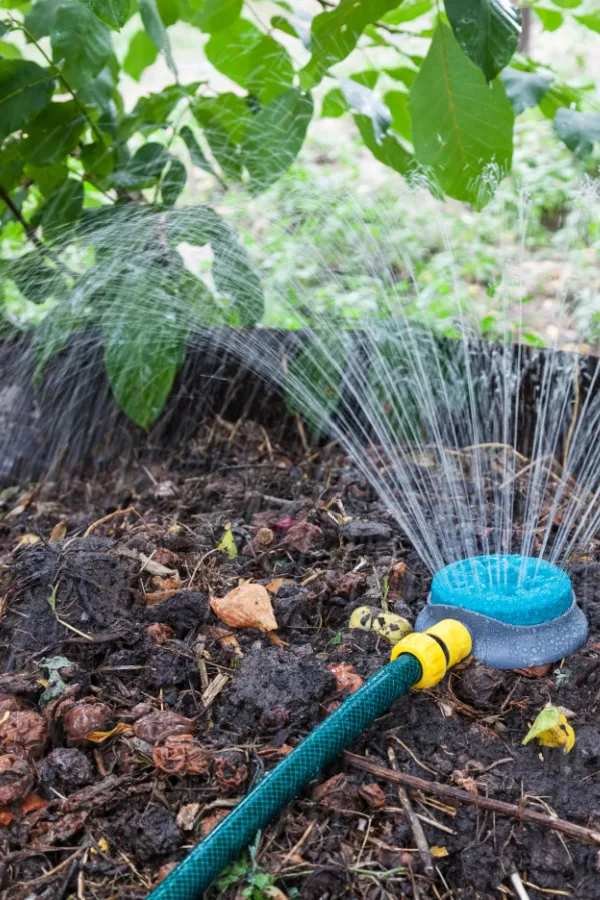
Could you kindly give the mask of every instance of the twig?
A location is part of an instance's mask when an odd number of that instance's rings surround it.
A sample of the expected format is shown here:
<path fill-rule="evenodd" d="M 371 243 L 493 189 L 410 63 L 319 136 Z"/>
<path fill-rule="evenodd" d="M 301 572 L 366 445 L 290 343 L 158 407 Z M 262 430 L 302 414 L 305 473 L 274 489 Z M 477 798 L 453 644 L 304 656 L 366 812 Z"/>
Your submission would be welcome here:
<path fill-rule="evenodd" d="M 118 516 L 134 513 L 139 516 L 136 509 L 132 506 L 123 509 L 119 509 L 97 520 L 90 525 L 84 533 L 83 538 L 87 537 L 99 526 L 109 521 Z"/>
<path fill-rule="evenodd" d="M 409 820 L 413 834 L 426 875 L 432 877 L 434 873 L 434 868 L 430 850 L 421 824 L 413 808 L 405 788 L 401 784 L 397 784 L 397 791 L 400 802 L 405 814 Z M 387 751 L 390 764 L 395 772 L 399 771 L 398 762 L 393 748 L 389 746 Z"/>
<path fill-rule="evenodd" d="M 376 764 L 365 758 L 346 751 L 343 758 L 351 765 L 384 780 L 435 795 L 489 810 L 498 814 L 513 818 L 525 823 L 538 825 L 564 834 L 576 840 L 596 846 L 600 846 L 600 832 L 553 816 L 537 812 L 531 809 L 484 796 L 474 795 L 466 791 L 436 782 L 427 781 L 418 777 L 394 771 Z"/>

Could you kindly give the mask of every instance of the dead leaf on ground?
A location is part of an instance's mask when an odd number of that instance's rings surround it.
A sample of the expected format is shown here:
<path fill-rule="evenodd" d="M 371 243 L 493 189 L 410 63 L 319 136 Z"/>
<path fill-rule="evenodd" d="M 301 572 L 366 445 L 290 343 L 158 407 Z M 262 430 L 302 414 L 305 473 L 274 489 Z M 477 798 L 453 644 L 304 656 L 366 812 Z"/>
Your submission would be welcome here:
<path fill-rule="evenodd" d="M 266 585 L 266 588 L 269 593 L 276 595 L 282 586 L 286 584 L 295 584 L 292 580 L 280 577 L 273 580 L 273 581 Z"/>
<path fill-rule="evenodd" d="M 181 590 L 181 578 L 177 571 L 176 574 L 168 577 L 154 576 L 152 580 L 154 585 L 159 589 L 151 592 L 146 592 L 145 597 L 146 606 L 153 606 L 162 601 L 168 599 L 173 596 Z"/>
<path fill-rule="evenodd" d="M 382 809 L 386 804 L 386 797 L 382 788 L 378 784 L 372 783 L 374 784 L 363 784 L 359 789 L 359 795 L 369 806 L 375 809 Z"/>
<path fill-rule="evenodd" d="M 36 544 L 40 542 L 40 538 L 38 535 L 31 533 L 27 533 L 22 535 L 17 539 L 17 543 L 22 546 L 31 546 Z"/>
<path fill-rule="evenodd" d="M 62 540 L 66 537 L 67 533 L 67 522 L 63 520 L 57 523 L 53 528 L 50 535 L 49 539 L 49 543 L 57 542 Z"/>
<path fill-rule="evenodd" d="M 192 831 L 201 808 L 201 804 L 197 802 L 192 802 L 184 805 L 180 808 L 176 818 L 176 823 L 178 827 L 185 831 Z"/>
<path fill-rule="evenodd" d="M 269 595 L 264 586 L 252 583 L 247 583 L 239 586 L 228 593 L 222 598 L 211 597 L 210 604 L 216 615 L 230 627 L 253 627 L 265 632 L 276 630 L 277 624 Z"/>
<path fill-rule="evenodd" d="M 114 728 L 108 731 L 93 731 L 86 736 L 86 740 L 96 743 L 100 743 L 120 734 L 130 734 L 134 732 L 131 725 L 122 722 L 117 724 Z"/>
<path fill-rule="evenodd" d="M 152 757 L 154 764 L 160 771 L 170 775 L 196 775 L 203 774 L 209 769 L 209 758 L 205 750 L 194 742 L 191 735 L 170 736 L 162 746 L 155 746 L 152 752 Z"/>
<path fill-rule="evenodd" d="M 525 677 L 533 679 L 546 677 L 550 673 L 552 666 L 551 664 L 546 664 L 544 665 L 514 669 L 515 672 Z"/>
<path fill-rule="evenodd" d="M 336 680 L 336 687 L 338 691 L 348 690 L 352 694 L 364 684 L 363 679 L 356 672 L 351 664 L 345 663 L 333 664 L 328 666 L 329 671 L 331 671 Z"/>

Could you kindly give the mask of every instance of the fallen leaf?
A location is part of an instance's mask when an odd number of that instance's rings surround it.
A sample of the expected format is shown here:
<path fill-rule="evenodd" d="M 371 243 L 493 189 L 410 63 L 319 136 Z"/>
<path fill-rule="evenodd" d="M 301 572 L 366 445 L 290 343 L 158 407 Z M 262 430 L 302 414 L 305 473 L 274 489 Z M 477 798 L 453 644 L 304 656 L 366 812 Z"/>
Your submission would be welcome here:
<path fill-rule="evenodd" d="M 150 557 L 141 552 L 139 554 L 139 558 L 142 563 L 142 569 L 140 570 L 140 574 L 146 572 L 151 575 L 163 577 L 171 577 L 179 575 L 178 571 L 161 564 Z"/>
<path fill-rule="evenodd" d="M 22 801 L 20 808 L 22 813 L 26 814 L 30 812 L 46 808 L 49 802 L 35 793 L 31 793 Z"/>
<path fill-rule="evenodd" d="M 449 854 L 447 848 L 442 846 L 437 846 L 435 845 L 430 847 L 430 851 L 433 858 L 446 858 Z"/>
<path fill-rule="evenodd" d="M 114 728 L 108 731 L 93 731 L 86 736 L 86 740 L 96 743 L 100 743 L 112 737 L 120 734 L 133 733 L 133 728 L 128 724 L 122 722 L 117 724 Z"/>
<path fill-rule="evenodd" d="M 363 784 L 359 789 L 359 795 L 368 805 L 375 809 L 382 809 L 386 804 L 386 797 L 382 788 L 377 784 Z"/>
<path fill-rule="evenodd" d="M 164 745 L 155 747 L 152 752 L 152 757 L 155 767 L 166 774 L 176 775 L 204 774 L 209 768 L 209 757 L 203 748 L 194 743 L 191 735 L 182 735 L 180 736 L 172 736 L 167 739 Z"/>
<path fill-rule="evenodd" d="M 67 531 L 67 523 L 63 520 L 58 523 L 54 526 L 52 530 L 49 538 L 49 542 L 52 543 L 57 542 L 62 540 L 66 537 Z"/>
<path fill-rule="evenodd" d="M 291 526 L 287 531 L 285 539 L 285 545 L 288 550 L 302 554 L 307 554 L 321 546 L 322 540 L 322 531 L 318 526 L 314 525 L 307 521 L 303 520 Z"/>
<path fill-rule="evenodd" d="M 284 584 L 293 584 L 294 582 L 288 579 L 281 577 L 273 580 L 273 581 L 266 585 L 266 590 L 275 595 L 276 595 L 280 589 Z"/>
<path fill-rule="evenodd" d="M 22 546 L 29 546 L 34 545 L 40 542 L 40 538 L 38 535 L 31 533 L 27 533 L 22 535 L 17 539 L 17 543 Z"/>
<path fill-rule="evenodd" d="M 525 677 L 533 679 L 546 677 L 550 673 L 552 666 L 551 664 L 514 669 L 515 672 Z"/>
<path fill-rule="evenodd" d="M 355 671 L 353 666 L 348 663 L 333 664 L 328 666 L 329 671 L 331 671 L 335 677 L 336 681 L 336 690 L 341 691 L 347 690 L 352 694 L 364 684 L 363 679 Z"/>
<path fill-rule="evenodd" d="M 272 632 L 267 632 L 267 639 L 270 644 L 283 648 L 288 647 L 289 643 L 283 640 L 275 631 L 270 631 Z"/>
<path fill-rule="evenodd" d="M 181 580 L 179 572 L 175 571 L 175 575 L 171 576 L 154 576 L 152 580 L 158 590 L 151 592 L 146 592 L 145 599 L 147 605 L 152 606 L 173 596 L 181 590 Z"/>
<path fill-rule="evenodd" d="M 251 583 L 245 583 L 232 590 L 222 598 L 211 598 L 210 604 L 216 615 L 230 627 L 253 627 L 265 632 L 276 630 L 278 626 L 273 611 L 268 591 L 262 585 Z"/>
<path fill-rule="evenodd" d="M 375 632 L 393 645 L 397 643 L 413 630 L 410 621 L 396 614 L 370 608 L 365 605 L 354 610 L 349 621 L 349 628 Z"/>
<path fill-rule="evenodd" d="M 233 534 L 229 525 L 227 525 L 220 542 L 216 545 L 216 550 L 226 553 L 229 559 L 233 559 L 237 557 L 238 553 L 237 548 Z"/>
<path fill-rule="evenodd" d="M 525 745 L 535 738 L 541 746 L 556 747 L 562 747 L 565 754 L 571 751 L 575 743 L 575 731 L 567 721 L 565 714 L 556 707 L 548 706 L 541 711 L 521 743 Z"/>
<path fill-rule="evenodd" d="M 345 597 L 353 597 L 365 586 L 367 578 L 366 573 L 362 572 L 350 572 L 343 575 L 339 580 L 335 586 L 336 593 Z"/>
<path fill-rule="evenodd" d="M 195 822 L 201 808 L 201 804 L 197 802 L 192 802 L 184 805 L 180 808 L 176 818 L 176 823 L 178 827 L 185 831 L 192 831 L 194 828 Z"/>

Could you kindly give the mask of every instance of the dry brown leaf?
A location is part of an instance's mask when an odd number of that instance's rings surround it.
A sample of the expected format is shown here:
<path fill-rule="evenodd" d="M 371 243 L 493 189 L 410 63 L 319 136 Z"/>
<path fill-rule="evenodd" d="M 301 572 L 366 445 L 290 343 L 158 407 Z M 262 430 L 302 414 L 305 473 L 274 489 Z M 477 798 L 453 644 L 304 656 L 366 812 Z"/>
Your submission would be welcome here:
<path fill-rule="evenodd" d="M 267 633 L 267 639 L 270 644 L 283 648 L 287 647 L 289 646 L 288 642 L 284 641 L 275 631 Z"/>
<path fill-rule="evenodd" d="M 280 589 L 284 584 L 293 584 L 294 582 L 288 579 L 281 577 L 273 580 L 273 581 L 266 585 L 266 590 L 275 595 L 276 595 Z"/>
<path fill-rule="evenodd" d="M 62 540 L 66 537 L 67 533 L 67 523 L 63 520 L 58 523 L 54 526 L 52 530 L 49 538 L 49 542 L 52 543 L 57 542 Z"/>
<path fill-rule="evenodd" d="M 176 823 L 178 827 L 185 831 L 192 831 L 201 808 L 201 804 L 197 802 L 192 802 L 182 806 L 179 810 L 176 819 Z"/>
<path fill-rule="evenodd" d="M 273 611 L 269 594 L 263 585 L 247 583 L 239 586 L 231 591 L 222 598 L 211 598 L 210 604 L 216 615 L 227 625 L 231 627 L 251 627 L 267 632 L 276 630 L 278 626 Z"/>
<path fill-rule="evenodd" d="M 86 740 L 96 743 L 100 743 L 114 736 L 127 733 L 131 734 L 133 731 L 131 725 L 122 722 L 117 724 L 114 728 L 108 731 L 93 731 L 86 736 Z"/>

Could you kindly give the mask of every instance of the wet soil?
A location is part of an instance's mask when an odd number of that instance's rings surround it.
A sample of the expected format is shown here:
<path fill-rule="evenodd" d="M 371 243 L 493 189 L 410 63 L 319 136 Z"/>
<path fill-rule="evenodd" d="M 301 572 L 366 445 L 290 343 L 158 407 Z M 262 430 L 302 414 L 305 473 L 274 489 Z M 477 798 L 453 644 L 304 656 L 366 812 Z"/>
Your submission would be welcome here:
<path fill-rule="evenodd" d="M 313 453 L 280 443 L 261 426 L 220 423 L 163 464 L 143 462 L 87 482 L 71 479 L 1 493 L 0 552 L 0 893 L 1 898 L 141 898 L 284 755 L 347 694 L 338 669 L 364 679 L 386 663 L 391 647 L 376 634 L 347 629 L 351 613 L 359 604 L 396 611 L 413 619 L 426 600 L 430 576 L 362 477 L 334 444 Z M 395 787 L 338 761 L 262 834 L 250 861 L 234 864 L 208 896 L 264 898 L 516 898 L 511 876 L 516 868 L 530 897 L 600 897 L 600 848 L 467 805 L 450 806 L 413 791 L 410 798 L 434 857 L 434 874 L 426 874 Z M 573 565 L 574 585 L 591 625 L 589 644 L 563 663 L 535 672 L 493 672 L 471 660 L 435 689 L 401 698 L 351 749 L 388 768 L 392 749 L 401 771 L 547 813 L 600 831 L 600 652 L 599 556 L 593 551 Z M 250 627 L 233 628 L 217 618 L 210 604 L 243 582 L 267 586 L 278 627 L 275 636 Z M 577 738 L 573 752 L 520 744 L 534 718 L 548 701 L 567 710 Z M 229 526 L 235 546 L 227 553 L 216 548 Z"/>

